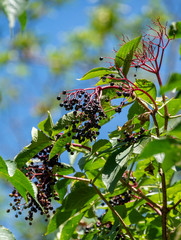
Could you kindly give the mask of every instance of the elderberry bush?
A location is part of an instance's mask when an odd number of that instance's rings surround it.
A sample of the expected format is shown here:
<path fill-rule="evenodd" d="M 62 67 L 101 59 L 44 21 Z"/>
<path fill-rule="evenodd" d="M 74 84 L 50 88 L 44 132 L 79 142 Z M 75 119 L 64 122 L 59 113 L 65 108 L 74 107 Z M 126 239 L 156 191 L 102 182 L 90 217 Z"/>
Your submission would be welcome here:
<path fill-rule="evenodd" d="M 15 157 L 14 161 L 5 161 L 0 157 L 0 174 L 15 186 L 10 196 L 12 201 L 7 212 L 15 211 L 15 218 L 22 214 L 23 210 L 28 212 L 25 218 L 32 224 L 35 213 L 46 214 L 46 220 L 50 219 L 47 228 L 47 234 L 58 231 L 58 239 L 63 240 L 77 239 L 88 240 L 99 240 L 103 239 L 112 240 L 119 239 L 130 240 L 144 240 L 167 239 L 176 240 L 180 233 L 180 194 L 181 141 L 180 134 L 180 116 L 179 112 L 181 104 L 178 91 L 169 100 L 164 93 L 171 90 L 180 91 L 178 80 L 179 74 L 173 74 L 164 87 L 160 71 L 167 46 L 178 36 L 172 25 L 168 33 L 167 27 L 158 20 L 153 22 L 153 26 L 148 26 L 149 32 L 130 40 L 123 36 L 120 49 L 115 52 L 115 58 L 100 57 L 100 61 L 109 60 L 109 66 L 95 68 L 86 73 L 80 80 L 92 79 L 97 77 L 97 83 L 89 88 L 61 91 L 57 98 L 60 107 L 68 111 L 54 124 L 50 112 L 46 119 L 38 124 L 38 129 L 32 128 L 32 142 L 27 146 Z M 140 69 L 153 75 L 158 84 L 148 79 L 142 78 L 137 79 L 137 73 Z M 128 108 L 127 119 L 122 123 L 122 108 Z M 107 126 L 107 137 L 102 140 L 101 135 L 103 125 Z M 111 126 L 112 119 L 117 114 L 117 126 Z M 60 160 L 70 157 L 70 164 L 65 163 Z M 57 201 L 58 208 L 54 207 L 53 201 Z"/>

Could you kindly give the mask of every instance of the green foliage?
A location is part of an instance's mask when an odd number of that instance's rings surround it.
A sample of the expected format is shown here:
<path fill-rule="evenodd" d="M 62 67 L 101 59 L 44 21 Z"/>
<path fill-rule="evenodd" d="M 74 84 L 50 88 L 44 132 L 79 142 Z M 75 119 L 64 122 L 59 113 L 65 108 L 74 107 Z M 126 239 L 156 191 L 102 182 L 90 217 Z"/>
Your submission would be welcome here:
<path fill-rule="evenodd" d="M 123 44 L 117 52 L 111 68 L 99 67 L 88 71 L 80 80 L 84 80 L 99 77 L 98 83 L 93 87 L 89 88 L 64 91 L 57 96 L 61 106 L 70 112 L 62 116 L 55 125 L 49 111 L 47 118 L 38 124 L 39 130 L 33 127 L 31 144 L 27 146 L 15 157 L 14 161 L 0 159 L 0 174 L 14 186 L 16 190 L 9 195 L 15 198 L 15 210 L 21 208 L 20 198 L 24 198 L 27 203 L 30 224 L 33 220 L 33 213 L 39 211 L 49 217 L 51 216 L 47 229 L 46 235 L 59 230 L 59 239 L 133 239 L 168 239 L 167 233 L 175 240 L 174 236 L 180 223 L 180 190 L 181 184 L 180 180 L 181 154 L 181 125 L 179 120 L 177 123 L 173 120 L 181 117 L 176 114 L 180 111 L 181 101 L 177 96 L 167 100 L 164 93 L 173 89 L 180 90 L 179 82 L 180 76 L 177 72 L 173 74 L 166 85 L 162 87 L 162 82 L 159 73 L 166 46 L 163 37 L 164 26 L 157 20 L 152 41 L 147 42 L 142 36 L 136 38 Z M 122 109 L 128 107 L 127 122 L 112 130 L 107 129 L 109 136 L 105 139 L 97 139 L 101 132 L 102 126 L 112 121 L 113 115 L 121 113 Z M 148 79 L 136 79 L 135 83 L 128 79 L 130 68 L 138 66 L 144 70 L 150 72 L 157 77 L 159 87 Z M 100 16 L 106 14 L 108 18 L 108 28 L 112 26 L 113 16 L 111 12 L 100 10 Z M 106 24 L 93 22 L 94 28 L 101 29 L 103 36 L 106 30 Z M 70 161 L 70 165 L 61 160 L 67 158 L 68 153 L 75 159 Z M 78 166 L 73 166 L 73 163 L 80 151 L 82 155 L 78 161 Z M 160 90 L 162 95 L 161 99 L 156 95 Z M 160 44 L 154 43 L 159 38 Z M 56 201 L 54 212 L 54 204 L 52 200 Z M 141 40 L 142 47 L 138 48 Z M 25 48 L 31 47 L 25 44 Z M 116 106 L 112 100 L 116 100 Z M 168 44 L 171 39 L 167 38 Z M 151 35 L 147 34 L 149 40 Z"/>
<path fill-rule="evenodd" d="M 86 80 L 97 77 L 101 77 L 105 75 L 112 74 L 116 73 L 117 72 L 106 68 L 100 67 L 98 68 L 96 68 L 91 70 L 84 75 L 80 80 Z"/>
<path fill-rule="evenodd" d="M 140 36 L 128 42 L 123 45 L 122 46 L 118 51 L 115 58 L 115 65 L 118 69 L 119 68 L 123 66 L 123 74 L 124 72 L 126 76 L 129 70 L 129 66 L 130 67 L 133 56 L 133 55 L 135 51 L 138 46 L 142 36 Z"/>
<path fill-rule="evenodd" d="M 170 25 L 169 32 L 169 37 L 174 38 L 181 38 L 181 22 L 174 22 Z"/>

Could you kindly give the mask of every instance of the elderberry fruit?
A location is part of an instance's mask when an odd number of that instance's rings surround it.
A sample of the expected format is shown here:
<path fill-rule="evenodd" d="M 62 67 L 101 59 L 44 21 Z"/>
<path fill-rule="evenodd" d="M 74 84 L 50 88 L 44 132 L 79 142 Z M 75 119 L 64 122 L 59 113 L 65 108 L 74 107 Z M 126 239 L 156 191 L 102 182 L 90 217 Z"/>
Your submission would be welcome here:
<path fill-rule="evenodd" d="M 29 224 L 32 225 L 33 217 L 35 213 L 39 211 L 41 215 L 45 214 L 48 219 L 50 217 L 50 213 L 53 209 L 51 202 L 51 198 L 56 196 L 56 193 L 53 192 L 53 187 L 57 181 L 54 175 L 53 170 L 54 166 L 60 167 L 64 166 L 59 162 L 59 156 L 56 154 L 53 158 L 49 159 L 49 155 L 51 150 L 53 146 L 47 147 L 34 156 L 29 164 L 24 166 L 22 170 L 24 171 L 26 176 L 36 185 L 38 190 L 37 197 L 38 202 L 35 201 L 30 194 L 27 194 L 27 203 L 22 201 L 24 200 L 15 188 L 10 195 L 10 197 L 14 198 L 13 203 L 9 203 L 12 209 L 17 212 L 15 216 L 16 218 L 21 215 L 23 210 L 28 210 L 28 214 L 25 218 L 25 220 L 29 221 Z M 9 208 L 6 212 L 10 212 Z M 58 140 L 59 136 L 56 136 Z"/>

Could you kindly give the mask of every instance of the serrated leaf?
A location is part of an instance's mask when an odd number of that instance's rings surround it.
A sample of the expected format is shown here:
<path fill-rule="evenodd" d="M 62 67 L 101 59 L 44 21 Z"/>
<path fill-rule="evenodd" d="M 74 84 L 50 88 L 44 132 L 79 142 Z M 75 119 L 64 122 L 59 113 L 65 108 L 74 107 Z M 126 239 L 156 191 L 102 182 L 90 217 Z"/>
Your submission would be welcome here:
<path fill-rule="evenodd" d="M 77 209 L 77 211 L 81 210 L 84 206 L 88 205 L 96 195 L 96 193 L 93 187 L 91 187 L 86 184 L 82 182 L 76 182 L 71 190 L 71 191 L 66 197 L 63 201 L 62 206 L 66 211 L 71 211 L 69 210 Z"/>
<path fill-rule="evenodd" d="M 27 192 L 29 192 L 32 197 L 36 200 L 37 193 L 37 189 L 36 188 L 24 174 L 18 169 L 12 171 L 12 169 L 10 170 L 11 176 L 10 176 L 8 172 L 8 168 L 6 164 L 6 161 L 3 160 L 1 156 L 0 158 L 0 175 L 4 177 L 16 188 L 23 198 L 27 201 Z M 8 165 L 10 165 L 9 162 Z M 11 174 L 14 173 L 13 175 Z"/>
<path fill-rule="evenodd" d="M 76 213 L 76 209 L 75 209 L 71 211 L 62 211 L 62 208 L 61 207 L 57 209 L 56 212 L 51 219 L 48 225 L 46 235 L 56 230 L 57 230 L 58 227 L 65 222 L 72 216 Z"/>
<path fill-rule="evenodd" d="M 137 97 L 138 97 L 150 103 L 154 103 L 152 101 L 147 94 L 146 95 L 147 92 L 155 101 L 157 95 L 157 91 L 155 86 L 154 83 L 146 79 L 137 79 L 135 83 L 136 86 L 140 89 L 145 91 L 146 92 L 146 93 L 143 93 L 145 92 L 140 91 L 139 90 L 135 91 Z"/>
<path fill-rule="evenodd" d="M 53 132 L 52 135 L 54 136 L 58 134 L 59 133 L 64 130 L 66 125 L 70 125 L 72 120 L 80 119 L 76 117 L 73 113 L 74 112 L 71 112 L 66 114 L 61 118 L 60 118 L 56 124 L 55 124 L 53 128 Z M 77 115 L 80 113 L 78 110 Z"/>
<path fill-rule="evenodd" d="M 166 92 L 175 89 L 176 91 L 181 90 L 181 74 L 177 73 L 173 73 L 170 77 L 167 83 L 162 88 L 161 86 L 160 93 L 161 95 Z"/>
<path fill-rule="evenodd" d="M 103 169 L 102 178 L 103 181 L 106 187 L 110 193 L 113 193 L 114 189 L 115 188 L 117 183 L 120 179 L 122 176 L 122 175 L 126 169 L 126 164 L 128 160 L 130 153 L 132 153 L 132 146 L 131 146 L 126 149 L 123 146 L 122 148 L 115 151 L 110 155 Z"/>
<path fill-rule="evenodd" d="M 99 150 L 99 151 L 103 151 L 108 148 L 112 146 L 110 141 L 106 139 L 102 139 L 100 140 L 99 140 L 93 144 L 92 149 L 92 153 L 94 153 Z"/>
<path fill-rule="evenodd" d="M 47 135 L 50 137 L 52 136 L 53 121 L 51 115 L 49 111 L 48 110 L 48 115 L 47 119 L 44 120 L 38 124 L 38 128 L 42 131 Z"/>
<path fill-rule="evenodd" d="M 3 240 L 16 240 L 14 236 L 10 230 L 1 225 L 0 226 L 0 239 Z"/>
<path fill-rule="evenodd" d="M 177 165 L 181 166 L 180 165 L 181 153 L 181 142 L 174 139 L 169 138 L 165 138 L 165 139 L 154 140 L 146 145 L 143 150 L 139 157 L 139 159 L 149 158 L 150 157 L 156 154 L 160 153 L 164 153 L 165 155 L 162 165 L 164 171 L 165 171 L 169 170 L 172 166 Z"/>
<path fill-rule="evenodd" d="M 168 36 L 171 38 L 181 38 L 181 22 L 172 22 L 172 24 L 171 24 L 169 29 Z"/>
<path fill-rule="evenodd" d="M 127 55 L 123 64 L 123 73 L 125 77 L 126 77 L 129 71 L 131 64 L 134 52 L 133 51 L 133 47 Z"/>
<path fill-rule="evenodd" d="M 71 180 L 69 179 L 63 179 L 61 180 L 60 180 L 56 183 L 54 189 L 55 187 L 55 190 L 58 194 L 60 201 L 59 199 L 59 203 L 62 203 L 63 199 L 67 192 L 67 186 L 70 184 Z"/>
<path fill-rule="evenodd" d="M 16 163 L 18 168 L 20 168 L 28 161 L 32 158 L 39 152 L 48 146 L 52 144 L 52 143 L 51 139 L 42 132 L 38 130 L 35 128 L 33 128 L 32 131 L 32 140 L 31 144 L 30 144 L 23 149 L 17 156 L 15 156 L 14 160 Z"/>
<path fill-rule="evenodd" d="M 60 234 L 60 240 L 70 240 L 73 233 L 75 229 L 79 223 L 82 218 L 84 214 L 85 213 L 81 213 L 79 214 L 75 216 L 74 216 L 65 223 L 62 230 Z"/>
<path fill-rule="evenodd" d="M 72 138 L 72 136 L 68 136 L 67 134 L 62 134 L 59 138 L 55 143 L 50 153 L 49 158 L 50 159 L 54 157 L 55 155 L 59 153 L 59 155 L 65 151 L 65 146 L 66 144 L 71 142 Z"/>
<path fill-rule="evenodd" d="M 123 66 L 124 62 L 126 59 L 129 54 L 130 56 L 130 52 L 133 52 L 134 53 L 136 49 L 137 48 L 142 36 L 140 36 L 128 42 L 121 46 L 121 47 L 118 51 L 115 58 L 115 64 L 117 68 L 121 68 L 119 67 Z M 126 64 L 125 66 L 125 70 L 127 68 Z M 130 62 L 130 59 L 129 60 Z"/>
<path fill-rule="evenodd" d="M 1 4 L 2 4 L 4 10 L 7 15 L 9 21 L 9 25 L 10 29 L 14 28 L 16 18 L 22 14 L 25 10 L 27 6 L 28 2 L 28 0 L 2 0 Z"/>
<path fill-rule="evenodd" d="M 107 68 L 101 67 L 97 67 L 99 68 L 95 68 L 87 72 L 80 80 L 86 80 L 91 79 L 97 77 L 101 77 L 105 75 L 112 74 L 118 73 L 116 72 L 118 71 L 114 71 Z"/>
<path fill-rule="evenodd" d="M 54 166 L 54 170 L 53 168 L 54 173 L 62 175 L 67 175 L 71 174 L 75 172 L 74 168 L 70 165 L 65 163 L 61 163 L 61 166 Z"/>

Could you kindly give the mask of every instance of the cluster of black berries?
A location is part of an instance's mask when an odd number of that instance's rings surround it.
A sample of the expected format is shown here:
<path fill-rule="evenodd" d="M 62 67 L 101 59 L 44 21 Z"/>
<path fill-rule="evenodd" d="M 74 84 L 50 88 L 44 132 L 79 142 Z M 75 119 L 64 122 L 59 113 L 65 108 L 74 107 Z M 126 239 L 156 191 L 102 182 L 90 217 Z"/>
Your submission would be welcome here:
<path fill-rule="evenodd" d="M 119 195 L 117 195 L 113 197 L 109 200 L 109 202 L 113 207 L 117 205 L 123 205 L 131 200 L 131 191 L 129 190 Z"/>
<path fill-rule="evenodd" d="M 119 142 L 123 142 L 131 144 L 129 143 L 135 143 L 139 140 L 145 135 L 142 134 L 146 131 L 145 130 L 142 126 L 140 129 L 140 132 L 136 133 L 133 133 L 131 134 L 125 130 L 124 132 L 125 138 L 118 138 L 117 141 Z"/>
<path fill-rule="evenodd" d="M 52 146 L 49 146 L 41 151 L 36 155 L 32 159 L 29 165 L 24 167 L 22 170 L 25 174 L 36 186 L 38 190 L 37 198 L 39 205 L 30 194 L 27 194 L 28 205 L 26 202 L 23 202 L 23 198 L 15 188 L 9 196 L 15 199 L 13 201 L 10 205 L 14 211 L 18 211 L 15 217 L 22 214 L 23 209 L 28 209 L 28 214 L 25 218 L 25 220 L 29 221 L 29 224 L 32 225 L 33 217 L 34 213 L 38 212 L 39 210 L 41 215 L 45 214 L 46 216 L 45 222 L 50 217 L 50 213 L 54 210 L 51 203 L 52 198 L 59 200 L 57 193 L 53 190 L 53 186 L 56 184 L 57 180 L 53 173 L 53 166 L 62 167 L 64 166 L 58 161 L 58 155 L 56 155 L 51 159 L 49 159 L 49 155 L 52 148 Z M 10 212 L 9 208 L 6 212 Z"/>
<path fill-rule="evenodd" d="M 82 90 L 78 90 L 74 92 L 68 92 L 64 91 L 63 90 L 62 95 L 66 96 L 62 103 L 60 103 L 60 106 L 65 108 L 65 110 L 73 110 L 73 114 L 76 116 L 76 120 L 72 120 L 71 124 L 66 126 L 65 128 L 69 129 L 68 136 L 72 135 L 72 139 L 76 139 L 79 143 L 83 142 L 87 139 L 91 141 L 96 138 L 99 134 L 99 130 L 101 127 L 99 123 L 101 119 L 105 119 L 107 117 L 103 110 L 101 106 L 100 100 L 97 92 L 94 92 L 96 91 L 90 93 L 86 91 Z M 60 95 L 56 98 L 61 101 L 61 99 Z"/>
<path fill-rule="evenodd" d="M 104 216 L 107 213 L 105 212 L 102 216 L 98 217 L 98 220 L 95 225 L 91 226 L 88 225 L 85 229 L 85 234 L 87 234 L 91 232 L 94 232 L 96 229 L 99 235 L 99 237 L 103 237 L 103 238 L 110 234 L 110 230 L 111 231 L 113 226 L 111 222 L 103 223 L 102 224 L 102 220 Z M 113 231 L 116 231 L 116 235 L 114 239 L 119 240 L 126 240 L 126 238 L 124 234 L 122 232 L 119 226 Z"/>

